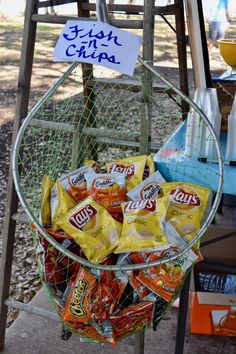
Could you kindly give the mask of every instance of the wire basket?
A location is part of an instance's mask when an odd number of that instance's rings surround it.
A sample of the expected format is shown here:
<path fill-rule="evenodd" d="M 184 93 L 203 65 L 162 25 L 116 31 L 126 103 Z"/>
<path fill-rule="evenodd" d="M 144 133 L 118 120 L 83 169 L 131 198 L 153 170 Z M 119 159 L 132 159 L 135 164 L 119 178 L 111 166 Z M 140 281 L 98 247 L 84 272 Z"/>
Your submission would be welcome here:
<path fill-rule="evenodd" d="M 51 299 L 64 325 L 71 331 L 88 340 L 114 345 L 119 340 L 148 327 L 156 328 L 164 312 L 173 300 L 178 296 L 187 273 L 199 258 L 198 242 L 215 215 L 220 200 L 223 177 L 222 155 L 219 143 L 211 124 L 198 106 L 161 75 L 157 71 L 153 66 L 139 59 L 133 79 L 104 68 L 82 64 L 78 66 L 74 63 L 35 106 L 24 121 L 18 134 L 13 153 L 13 173 L 17 192 L 21 203 L 33 225 L 33 230 L 40 275 Z M 171 223 L 165 223 L 171 201 L 170 199 L 159 225 L 170 241 L 171 245 L 158 250 L 145 249 L 118 254 L 114 254 L 114 248 L 105 256 L 97 262 L 91 261 L 85 256 L 83 247 L 65 232 L 61 234 L 49 233 L 42 223 L 40 215 L 41 209 L 41 187 L 45 173 L 54 181 L 63 175 L 82 166 L 85 160 L 95 160 L 102 164 L 127 157 L 146 154 L 153 152 L 154 167 L 159 170 L 168 183 L 174 181 L 184 184 L 199 185 L 214 192 L 214 202 L 205 207 L 205 212 L 199 220 L 199 226 L 189 239 L 180 236 L 181 241 L 177 246 L 170 237 L 178 233 Z M 184 102 L 190 105 L 190 117 L 194 116 L 194 123 L 207 130 L 217 151 L 217 158 L 214 165 L 200 162 L 196 150 L 193 158 L 185 154 L 185 137 L 193 118 L 183 123 L 181 106 Z M 201 149 L 196 144 L 195 149 Z"/>

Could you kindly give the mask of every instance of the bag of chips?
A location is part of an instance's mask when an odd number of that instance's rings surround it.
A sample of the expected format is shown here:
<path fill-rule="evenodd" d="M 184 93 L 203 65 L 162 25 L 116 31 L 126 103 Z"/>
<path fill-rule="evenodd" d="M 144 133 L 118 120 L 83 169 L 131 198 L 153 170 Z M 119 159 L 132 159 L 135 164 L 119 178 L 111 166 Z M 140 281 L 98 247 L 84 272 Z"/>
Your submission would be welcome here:
<path fill-rule="evenodd" d="M 147 157 L 145 166 L 143 176 L 143 180 L 144 180 L 152 175 L 155 171 L 155 167 L 154 162 L 151 155 L 148 155 Z"/>
<path fill-rule="evenodd" d="M 186 271 L 197 261 L 197 256 L 191 249 L 182 256 L 176 259 L 157 266 L 152 266 L 139 272 L 137 279 L 144 285 L 154 293 L 169 302 L 177 293 L 184 279 Z M 156 261 L 164 258 L 167 259 L 179 253 L 186 245 L 186 241 L 180 236 L 169 222 L 167 222 L 162 224 L 171 246 L 166 250 L 149 253 L 142 253 L 142 263 Z M 130 257 L 134 263 L 140 263 L 140 256 L 138 259 L 136 254 L 131 254 Z"/>
<path fill-rule="evenodd" d="M 85 337 L 85 340 L 91 341 L 91 340 L 99 343 L 103 343 L 103 344 L 107 343 L 106 338 L 97 331 L 95 327 L 90 324 L 85 323 L 73 322 L 69 322 L 65 324 L 72 332 L 76 332 L 79 335 L 84 339 Z"/>
<path fill-rule="evenodd" d="M 119 244 L 114 253 L 130 252 L 145 251 L 159 249 L 164 249 L 168 247 L 169 243 L 165 234 L 162 228 L 162 221 L 165 216 L 166 210 L 166 201 L 150 199 L 151 200 L 133 201 L 122 204 L 122 208 L 124 219 L 121 236 L 119 240 Z"/>
<path fill-rule="evenodd" d="M 84 161 L 85 165 L 86 165 L 93 169 L 95 173 L 100 173 L 101 169 L 100 163 L 99 165 L 95 160 L 86 160 Z"/>
<path fill-rule="evenodd" d="M 108 255 L 112 253 L 115 248 L 117 247 L 122 225 L 113 218 L 107 211 L 107 210 L 98 204 L 90 197 L 88 197 L 83 201 L 72 209 L 63 217 L 58 222 L 59 227 L 69 234 L 80 246 L 84 252 L 88 260 L 95 263 L 98 263 Z"/>
<path fill-rule="evenodd" d="M 85 179 L 85 175 L 88 173 L 93 174 L 91 173 L 95 173 L 93 169 L 94 168 L 92 168 L 88 166 L 83 166 L 78 169 L 67 174 L 62 176 L 59 180 L 62 186 L 76 202 L 78 202 L 86 198 L 87 196 L 87 184 Z"/>
<path fill-rule="evenodd" d="M 182 284 L 185 276 L 186 269 L 191 266 L 196 258 L 193 252 L 192 254 L 193 258 L 189 260 L 189 257 L 182 257 L 174 261 L 168 262 L 162 265 L 153 266 L 139 272 L 137 279 L 144 285 L 153 292 L 167 301 L 171 301 L 172 298 L 176 295 L 178 290 Z M 150 262 L 173 256 L 179 253 L 179 249 L 175 247 L 171 247 L 168 249 L 160 252 L 156 252 L 150 253 L 149 257 L 147 258 L 147 262 Z"/>
<path fill-rule="evenodd" d="M 94 288 L 97 281 L 95 276 L 88 271 L 84 268 L 80 268 L 76 278 L 72 285 L 70 293 L 66 302 L 64 310 L 60 318 L 64 321 L 88 322 L 91 318 L 92 314 L 91 309 L 91 300 L 93 288 Z"/>
<path fill-rule="evenodd" d="M 49 227 L 44 227 L 48 234 L 49 234 L 54 237 L 53 238 L 57 240 L 60 239 L 65 239 L 65 238 L 69 239 L 73 239 L 73 237 L 72 237 L 65 232 L 65 231 L 61 229 L 55 230 L 54 229 Z"/>
<path fill-rule="evenodd" d="M 182 235 L 187 241 L 191 241 L 200 229 L 201 225 L 201 221 L 205 211 L 210 193 L 210 189 L 196 185 L 187 183 L 175 182 L 169 183 L 162 183 L 162 189 L 164 194 L 163 198 L 167 198 L 169 204 L 166 217 L 166 220 L 171 222 L 180 235 Z"/>
<path fill-rule="evenodd" d="M 129 191 L 142 182 L 144 170 L 145 165 L 147 157 L 146 155 L 143 155 L 139 156 L 126 158 L 109 163 L 106 164 L 108 173 L 112 173 L 116 172 L 120 173 L 125 174 L 127 182 L 127 190 Z"/>
<path fill-rule="evenodd" d="M 118 213 L 122 213 L 121 208 L 121 203 L 126 201 L 126 182 L 124 174 L 116 173 L 111 174 L 88 174 L 85 176 L 87 183 L 87 193 L 92 197 L 94 201 L 101 205 L 105 208 L 112 214 Z"/>
<path fill-rule="evenodd" d="M 65 268 L 58 262 L 59 251 L 46 240 L 42 236 L 38 235 L 37 240 L 37 254 L 39 262 L 38 263 L 40 270 L 42 274 L 42 278 L 46 284 L 54 294 L 56 292 L 58 293 L 59 291 L 63 293 L 66 287 L 66 275 L 64 271 Z"/>
<path fill-rule="evenodd" d="M 51 224 L 51 218 L 50 201 L 51 189 L 52 191 L 53 185 L 54 184 L 51 180 L 47 175 L 44 175 L 42 184 L 41 203 L 41 215 L 42 225 L 46 226 Z"/>
<path fill-rule="evenodd" d="M 139 303 L 131 306 L 120 311 L 114 315 L 110 317 L 110 321 L 113 327 L 114 331 L 115 338 L 119 340 L 125 337 L 134 332 L 139 331 L 151 326 L 153 315 L 154 306 L 154 302 L 150 301 L 143 301 Z"/>
<path fill-rule="evenodd" d="M 127 193 L 127 195 L 130 199 L 134 201 L 151 199 L 155 199 L 161 196 L 162 196 L 161 190 L 161 186 L 163 182 L 165 182 L 164 178 L 163 178 L 159 172 L 160 171 L 156 171 L 156 172 L 146 179 L 133 189 Z"/>
<path fill-rule="evenodd" d="M 100 280 L 93 292 L 92 303 L 93 319 L 97 321 L 104 321 L 109 318 L 110 315 L 117 309 L 119 301 L 123 293 L 127 283 L 127 279 L 119 279 L 111 275 L 106 282 Z"/>
<path fill-rule="evenodd" d="M 58 220 L 64 215 L 72 208 L 76 205 L 76 203 L 72 197 L 64 190 L 60 182 L 57 180 L 51 192 L 51 208 L 52 228 L 55 230 L 61 229 L 60 228 L 57 223 Z"/>

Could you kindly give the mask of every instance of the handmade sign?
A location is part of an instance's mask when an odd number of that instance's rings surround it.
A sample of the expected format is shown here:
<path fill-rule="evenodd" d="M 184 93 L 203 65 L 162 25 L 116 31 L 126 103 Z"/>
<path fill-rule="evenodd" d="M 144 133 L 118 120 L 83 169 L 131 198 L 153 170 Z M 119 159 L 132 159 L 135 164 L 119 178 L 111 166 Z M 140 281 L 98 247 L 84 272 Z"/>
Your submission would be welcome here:
<path fill-rule="evenodd" d="M 110 25 L 101 22 L 89 21 L 68 20 L 61 35 L 60 36 L 53 53 L 54 59 L 57 61 L 75 61 L 84 62 L 101 65 L 132 76 L 141 44 L 142 38 L 129 32 L 118 29 Z"/>

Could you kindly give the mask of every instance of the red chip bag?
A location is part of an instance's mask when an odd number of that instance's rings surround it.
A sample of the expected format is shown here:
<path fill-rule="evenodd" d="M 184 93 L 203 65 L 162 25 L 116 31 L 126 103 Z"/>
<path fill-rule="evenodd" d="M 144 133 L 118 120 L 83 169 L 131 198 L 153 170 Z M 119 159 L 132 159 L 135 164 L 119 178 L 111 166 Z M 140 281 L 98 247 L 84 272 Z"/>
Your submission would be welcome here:
<path fill-rule="evenodd" d="M 88 338 L 88 340 L 92 340 L 101 343 L 106 343 L 106 338 L 97 331 L 92 325 L 88 324 L 81 323 L 77 322 L 69 322 L 71 323 L 67 323 L 67 327 L 71 329 L 74 333 L 75 332 L 83 337 Z"/>
<path fill-rule="evenodd" d="M 114 315 L 110 317 L 110 321 L 112 325 L 116 339 L 121 339 L 133 333 L 144 329 L 151 325 L 153 316 L 154 306 L 154 302 L 150 301 L 142 301 L 141 303 L 131 306 L 120 311 Z"/>
<path fill-rule="evenodd" d="M 184 279 L 186 270 L 191 266 L 196 259 L 195 255 L 191 250 L 189 259 L 184 257 L 178 258 L 177 260 L 160 265 L 150 267 L 139 272 L 137 279 L 144 285 L 153 292 L 163 298 L 164 300 L 169 301 L 175 296 L 182 283 Z M 162 251 L 150 253 L 148 258 L 148 262 L 152 262 L 159 259 L 168 258 L 180 252 L 177 247 L 170 247 L 169 249 Z"/>
<path fill-rule="evenodd" d="M 91 298 L 93 289 L 96 284 L 96 277 L 84 268 L 80 268 L 80 269 L 73 285 L 70 293 L 65 305 L 65 307 L 61 317 L 62 320 L 65 321 L 88 322 L 91 318 L 92 315 L 91 310 Z"/>

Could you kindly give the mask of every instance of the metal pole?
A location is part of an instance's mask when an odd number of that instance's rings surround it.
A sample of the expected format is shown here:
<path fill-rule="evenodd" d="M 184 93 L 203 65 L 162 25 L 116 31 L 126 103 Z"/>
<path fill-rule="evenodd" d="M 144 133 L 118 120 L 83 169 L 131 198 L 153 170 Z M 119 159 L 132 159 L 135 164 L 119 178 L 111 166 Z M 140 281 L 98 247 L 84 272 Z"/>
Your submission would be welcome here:
<path fill-rule="evenodd" d="M 190 273 L 191 275 L 190 271 L 185 280 L 185 282 L 180 294 L 180 299 L 178 317 L 176 336 L 175 354 L 181 354 L 183 353 L 184 345 L 185 333 L 187 316 L 188 306 L 189 289 L 190 285 Z"/>

